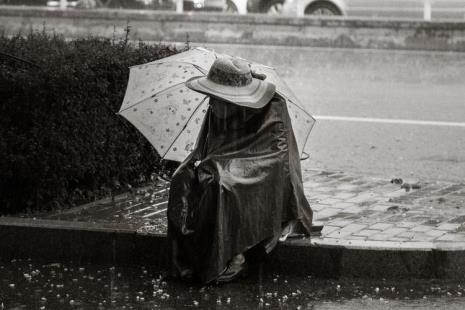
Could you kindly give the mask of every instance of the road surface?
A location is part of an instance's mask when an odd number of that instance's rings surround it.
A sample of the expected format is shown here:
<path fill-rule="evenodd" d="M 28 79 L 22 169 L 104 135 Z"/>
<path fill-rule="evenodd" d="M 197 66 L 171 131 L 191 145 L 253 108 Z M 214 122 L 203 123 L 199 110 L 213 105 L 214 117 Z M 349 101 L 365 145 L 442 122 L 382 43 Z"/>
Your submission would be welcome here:
<path fill-rule="evenodd" d="M 315 278 L 306 274 L 273 274 L 267 270 L 266 265 L 260 269 L 251 269 L 249 277 L 229 284 L 208 286 L 192 285 L 162 278 L 162 272 L 143 266 L 134 266 L 130 267 L 65 263 L 61 262 L 46 263 L 33 260 L 18 260 L 0 261 L 0 309 L 160 309 L 288 309 L 331 310 L 438 309 L 460 310 L 465 308 L 465 286 L 459 283 L 425 279 L 381 280 L 343 279 L 336 280 Z"/>
<path fill-rule="evenodd" d="M 312 156 L 302 164 L 304 168 L 345 171 L 387 177 L 400 177 L 405 179 L 463 181 L 465 174 L 465 53 L 455 53 L 411 51 L 343 49 L 259 46 L 218 45 L 210 44 L 206 47 L 276 67 L 307 108 L 318 120 L 305 150 Z"/>

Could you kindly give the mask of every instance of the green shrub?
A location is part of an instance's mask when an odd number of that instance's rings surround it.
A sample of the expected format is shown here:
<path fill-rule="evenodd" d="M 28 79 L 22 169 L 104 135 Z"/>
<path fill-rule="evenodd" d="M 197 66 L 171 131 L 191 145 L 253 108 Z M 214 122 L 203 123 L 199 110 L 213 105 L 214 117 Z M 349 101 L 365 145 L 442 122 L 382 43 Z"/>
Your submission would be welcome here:
<path fill-rule="evenodd" d="M 155 60 L 179 52 L 173 47 L 162 45 L 130 44 L 125 40 L 117 41 L 93 37 L 68 41 L 59 36 L 51 36 L 44 33 L 32 33 L 27 36 L 0 37 L 0 94 L 0 214 L 64 207 L 93 199 L 107 189 L 115 189 L 126 184 L 137 184 L 159 169 L 161 164 L 159 156 L 143 136 L 125 120 L 116 114 L 123 99 L 129 73 L 129 66 Z M 14 59 L 5 54 L 28 60 L 36 65 Z"/>

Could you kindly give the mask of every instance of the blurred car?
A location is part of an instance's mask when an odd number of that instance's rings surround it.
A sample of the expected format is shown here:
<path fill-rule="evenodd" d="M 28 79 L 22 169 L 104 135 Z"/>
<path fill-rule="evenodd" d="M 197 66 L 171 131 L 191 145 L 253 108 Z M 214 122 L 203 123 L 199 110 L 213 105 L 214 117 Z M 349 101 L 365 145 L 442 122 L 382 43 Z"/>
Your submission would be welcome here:
<path fill-rule="evenodd" d="M 284 13 L 288 14 L 301 16 L 306 15 L 337 15 L 359 17 L 403 18 L 414 19 L 458 19 L 463 20 L 465 17 L 465 0 L 286 0 Z"/>
<path fill-rule="evenodd" d="M 131 9 L 165 9 L 174 10 L 174 5 L 173 0 L 67 0 L 65 5 L 69 8 L 108 8 Z M 0 0 L 0 5 L 10 5 L 33 6 L 37 6 L 60 7 L 61 5 L 60 0 Z"/>
<path fill-rule="evenodd" d="M 131 9 L 174 9 L 174 6 L 171 0 L 67 0 L 67 7 L 82 8 L 108 8 Z M 46 2 L 46 6 L 53 7 L 60 7 L 60 0 L 50 0 Z"/>
<path fill-rule="evenodd" d="M 275 15 L 276 14 L 281 14 L 284 6 L 285 0 L 251 0 L 247 1 L 247 11 L 250 13 L 263 13 Z"/>
<path fill-rule="evenodd" d="M 46 6 L 51 7 L 60 7 L 61 5 L 60 0 L 51 0 L 46 2 Z M 78 3 L 78 1 L 67 1 L 66 3 L 66 7 L 77 7 Z"/>
<path fill-rule="evenodd" d="M 241 13 L 239 14 L 254 13 L 281 14 L 298 16 L 313 15 L 338 16 L 384 18 L 428 19 L 456 19 L 461 20 L 465 19 L 465 0 L 184 0 L 184 10 L 210 10 Z"/>
<path fill-rule="evenodd" d="M 257 13 L 280 14 L 285 0 L 183 0 L 184 11 L 219 11 L 226 12 L 243 14 L 250 13 Z"/>
<path fill-rule="evenodd" d="M 237 12 L 237 8 L 232 0 L 183 0 L 183 7 L 184 11 L 216 11 L 233 12 Z"/>

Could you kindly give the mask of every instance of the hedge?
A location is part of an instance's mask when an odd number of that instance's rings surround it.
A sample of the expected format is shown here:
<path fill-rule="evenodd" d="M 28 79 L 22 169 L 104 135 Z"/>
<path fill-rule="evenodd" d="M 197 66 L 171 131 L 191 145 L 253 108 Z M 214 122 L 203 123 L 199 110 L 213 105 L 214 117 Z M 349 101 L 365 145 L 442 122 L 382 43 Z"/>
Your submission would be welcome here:
<path fill-rule="evenodd" d="M 25 36 L 19 34 L 13 37 L 0 37 L 0 181 L 0 214 L 7 214 L 56 208 L 63 208 L 94 199 L 112 189 L 116 191 L 144 182 L 154 173 L 159 173 L 162 164 L 157 153 L 142 135 L 125 120 L 116 114 L 123 99 L 129 73 L 129 66 L 155 60 L 179 52 L 176 48 L 160 44 L 150 45 L 142 43 L 129 44 L 127 39 L 116 40 L 92 37 L 69 41 L 57 35 L 48 35 L 43 32 L 35 32 Z"/>

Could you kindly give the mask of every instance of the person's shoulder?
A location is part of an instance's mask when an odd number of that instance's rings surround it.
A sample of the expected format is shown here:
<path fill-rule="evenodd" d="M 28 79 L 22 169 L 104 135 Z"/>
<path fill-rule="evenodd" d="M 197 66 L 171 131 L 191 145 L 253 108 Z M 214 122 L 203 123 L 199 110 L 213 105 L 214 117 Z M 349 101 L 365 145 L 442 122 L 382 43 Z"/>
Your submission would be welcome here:
<path fill-rule="evenodd" d="M 282 96 L 276 92 L 269 102 L 269 106 L 273 109 L 283 110 L 281 109 L 284 107 L 286 107 L 286 99 Z"/>
<path fill-rule="evenodd" d="M 274 102 L 280 104 L 285 104 L 286 102 L 285 98 L 282 96 L 277 92 L 276 91 L 274 95 L 271 99 L 270 102 Z"/>

